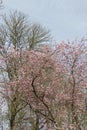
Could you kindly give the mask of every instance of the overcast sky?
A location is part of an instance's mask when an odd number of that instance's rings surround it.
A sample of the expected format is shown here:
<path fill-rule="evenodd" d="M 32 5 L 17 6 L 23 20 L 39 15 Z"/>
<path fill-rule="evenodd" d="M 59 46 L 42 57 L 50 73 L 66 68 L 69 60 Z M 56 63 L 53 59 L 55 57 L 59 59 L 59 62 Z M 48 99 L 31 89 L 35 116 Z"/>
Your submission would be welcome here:
<path fill-rule="evenodd" d="M 69 40 L 79 39 L 83 37 L 87 37 L 87 0 L 4 0 L 4 6 L 5 10 L 9 10 L 14 9 L 18 10 L 28 15 L 30 19 L 31 20 L 35 22 L 39 22 L 41 24 L 47 27 L 51 30 L 52 34 L 52 35 L 56 41 Z"/>

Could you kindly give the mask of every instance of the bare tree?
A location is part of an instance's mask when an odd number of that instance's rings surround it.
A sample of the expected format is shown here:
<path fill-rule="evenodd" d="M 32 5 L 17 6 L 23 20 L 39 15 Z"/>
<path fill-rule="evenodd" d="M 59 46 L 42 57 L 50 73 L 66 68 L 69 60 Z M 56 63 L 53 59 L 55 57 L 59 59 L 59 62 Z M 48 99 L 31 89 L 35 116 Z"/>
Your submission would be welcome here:
<path fill-rule="evenodd" d="M 4 83 L 10 81 L 10 82 L 17 81 L 18 79 L 18 70 L 20 66 L 21 68 L 21 52 L 26 49 L 33 49 L 39 44 L 49 41 L 50 37 L 49 32 L 44 28 L 40 25 L 33 24 L 31 25 L 28 21 L 26 17 L 23 13 L 15 11 L 16 12 L 10 12 L 10 15 L 8 16 L 3 16 L 3 23 L 0 27 L 0 57 L 4 58 L 5 59 L 4 62 L 5 64 L 1 66 L 0 67 L 2 73 L 1 74 L 3 75 Z M 10 87 L 10 91 L 11 95 L 4 95 L 4 97 L 7 103 L 8 111 L 8 116 L 10 128 L 10 130 L 14 130 L 16 127 L 17 126 L 21 126 L 18 124 L 22 124 L 22 122 L 24 118 L 26 108 L 27 104 L 26 103 L 22 101 L 22 94 L 19 93 L 19 89 L 18 84 L 14 87 L 14 85 L 8 85 L 8 86 L 4 84 L 5 89 L 6 87 L 6 93 L 8 88 Z M 19 58 L 17 59 L 13 56 L 12 58 L 11 54 L 12 55 L 14 51 L 19 54 L 20 54 Z M 4 75 L 5 74 L 7 75 Z"/>

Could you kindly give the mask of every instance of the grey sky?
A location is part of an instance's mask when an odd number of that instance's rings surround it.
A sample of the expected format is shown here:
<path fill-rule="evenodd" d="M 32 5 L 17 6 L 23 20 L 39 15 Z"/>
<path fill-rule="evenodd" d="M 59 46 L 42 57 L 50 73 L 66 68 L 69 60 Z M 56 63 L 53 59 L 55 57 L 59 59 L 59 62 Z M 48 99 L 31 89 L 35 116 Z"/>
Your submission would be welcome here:
<path fill-rule="evenodd" d="M 78 39 L 84 36 L 85 37 L 87 37 L 87 0 L 4 0 L 4 6 L 6 10 L 16 9 L 20 11 L 24 12 L 24 13 L 29 15 L 31 21 L 38 22 L 47 27 L 51 30 L 53 36 L 56 41 L 68 40 L 72 40 L 76 38 Z"/>

